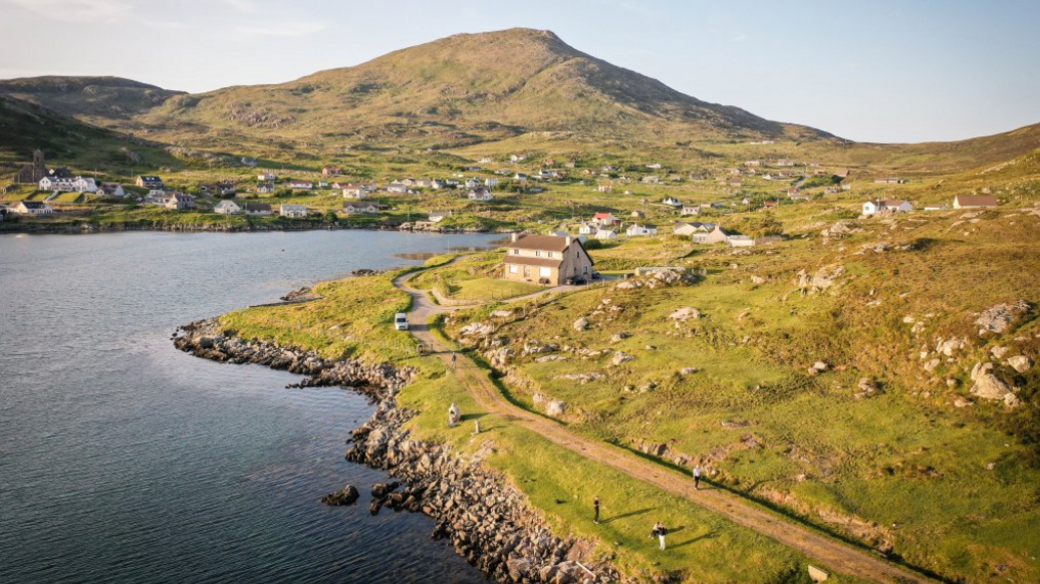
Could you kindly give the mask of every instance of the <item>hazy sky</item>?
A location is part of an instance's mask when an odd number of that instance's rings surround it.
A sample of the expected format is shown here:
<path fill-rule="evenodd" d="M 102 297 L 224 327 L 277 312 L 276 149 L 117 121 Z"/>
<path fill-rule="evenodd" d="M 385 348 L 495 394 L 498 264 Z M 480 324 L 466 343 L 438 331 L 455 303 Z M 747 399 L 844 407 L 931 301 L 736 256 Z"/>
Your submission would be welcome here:
<path fill-rule="evenodd" d="M 507 2 L 466 0 L 168 0 L 0 0 L 0 78 L 45 75 L 116 75 L 175 89 L 199 92 L 232 85 L 283 82 L 323 69 L 355 65 L 390 51 L 461 32 L 479 32 L 520 26 L 552 30 L 575 48 L 658 79 L 672 87 L 703 100 L 739 106 L 765 118 L 811 125 L 854 140 L 884 142 L 951 140 L 1005 131 L 1040 121 L 1040 0 L 836 0 L 830 1 L 568 0 Z"/>

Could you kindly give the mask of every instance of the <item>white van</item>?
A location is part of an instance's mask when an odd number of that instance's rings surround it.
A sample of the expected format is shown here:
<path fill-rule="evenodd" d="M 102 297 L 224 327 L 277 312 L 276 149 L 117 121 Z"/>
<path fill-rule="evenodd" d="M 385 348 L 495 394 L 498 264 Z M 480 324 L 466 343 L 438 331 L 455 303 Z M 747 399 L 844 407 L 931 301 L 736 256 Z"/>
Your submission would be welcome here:
<path fill-rule="evenodd" d="M 406 313 L 396 313 L 394 321 L 395 329 L 399 331 L 406 331 L 409 329 L 409 325 Z"/>

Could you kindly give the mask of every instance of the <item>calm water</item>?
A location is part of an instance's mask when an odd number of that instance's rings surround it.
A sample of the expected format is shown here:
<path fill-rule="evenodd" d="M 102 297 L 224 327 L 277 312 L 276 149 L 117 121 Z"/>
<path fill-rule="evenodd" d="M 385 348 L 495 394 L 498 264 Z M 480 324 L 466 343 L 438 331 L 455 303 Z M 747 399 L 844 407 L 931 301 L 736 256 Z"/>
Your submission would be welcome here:
<path fill-rule="evenodd" d="M 259 234 L 190 234 L 136 233 L 82 236 L 0 236 L 0 582 L 394 582 L 483 582 L 484 578 L 443 543 L 430 541 L 432 522 L 421 515 L 385 511 L 373 519 L 367 512 L 368 488 L 386 475 L 342 460 L 348 432 L 369 416 L 370 407 L 363 398 L 339 388 L 284 390 L 297 376 L 260 367 L 216 364 L 176 351 L 168 338 L 178 324 L 277 298 L 286 291 L 362 267 L 377 268 L 412 263 L 392 255 L 485 244 L 491 237 L 478 235 L 445 236 L 339 231 Z M 317 499 L 351 482 L 364 493 L 357 508 L 326 508 Z"/>

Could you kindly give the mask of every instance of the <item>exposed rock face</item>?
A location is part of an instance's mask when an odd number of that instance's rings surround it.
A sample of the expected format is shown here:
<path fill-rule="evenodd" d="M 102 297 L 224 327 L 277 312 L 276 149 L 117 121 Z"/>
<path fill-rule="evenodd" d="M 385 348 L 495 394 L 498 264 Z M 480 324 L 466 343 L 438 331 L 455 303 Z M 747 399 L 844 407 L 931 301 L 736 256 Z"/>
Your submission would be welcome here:
<path fill-rule="evenodd" d="M 669 268 L 656 271 L 648 275 L 624 280 L 615 285 L 614 288 L 618 290 L 629 290 L 645 287 L 653 289 L 692 284 L 698 280 L 697 276 L 684 268 Z"/>
<path fill-rule="evenodd" d="M 404 482 L 373 485 L 371 511 L 374 515 L 384 508 L 425 513 L 437 522 L 433 537 L 451 540 L 457 552 L 496 581 L 521 584 L 577 582 L 600 584 L 625 581 L 615 567 L 589 556 L 594 546 L 580 539 L 555 537 L 540 516 L 528 507 L 525 496 L 477 460 L 462 459 L 446 446 L 411 439 L 402 426 L 414 413 L 397 408 L 396 395 L 415 373 L 386 365 L 368 365 L 353 361 L 324 359 L 312 352 L 284 349 L 270 343 L 243 340 L 223 332 L 215 319 L 192 323 L 179 329 L 174 340 L 176 347 L 204 358 L 235 363 L 258 363 L 308 376 L 299 386 L 337 385 L 353 387 L 378 402 L 373 418 L 352 432 L 346 459 L 384 470 Z M 358 500 L 357 488 L 349 486 L 322 499 L 327 504 L 353 504 Z M 593 569 L 596 577 L 590 577 L 577 562 Z"/>
<path fill-rule="evenodd" d="M 998 304 L 982 312 L 974 323 L 980 326 L 979 335 L 981 336 L 987 333 L 993 333 L 998 334 L 1004 332 L 1015 318 L 1029 309 L 1028 303 L 1023 300 L 1009 304 Z"/>

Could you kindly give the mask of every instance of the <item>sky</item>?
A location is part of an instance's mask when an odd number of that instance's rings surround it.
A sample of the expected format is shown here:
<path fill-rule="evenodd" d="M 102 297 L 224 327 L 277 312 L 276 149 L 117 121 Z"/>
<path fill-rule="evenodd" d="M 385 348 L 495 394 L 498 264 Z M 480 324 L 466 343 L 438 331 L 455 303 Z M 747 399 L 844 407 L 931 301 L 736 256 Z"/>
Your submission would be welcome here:
<path fill-rule="evenodd" d="M 852 140 L 876 142 L 947 141 L 997 133 L 1040 122 L 1040 0 L 758 0 L 525 0 L 521 2 L 445 0 L 0 0 L 0 79 L 44 75 L 112 75 L 194 93 L 235 85 L 285 82 L 320 70 L 356 65 L 386 53 L 458 33 L 522 27 L 549 29 L 578 50 L 660 80 L 680 91 L 706 101 L 738 106 L 764 118 L 813 126 Z"/>

